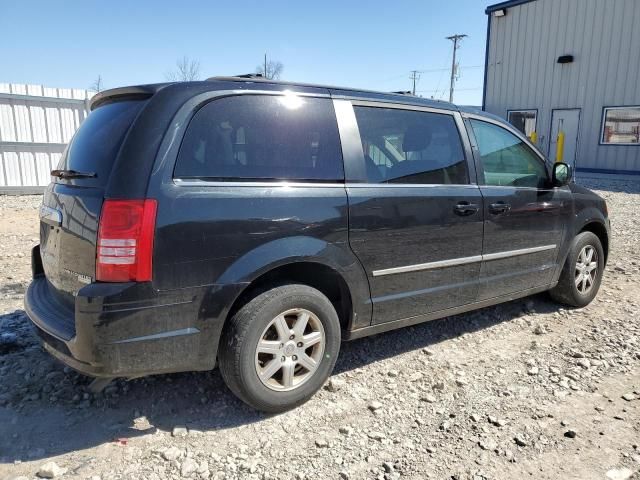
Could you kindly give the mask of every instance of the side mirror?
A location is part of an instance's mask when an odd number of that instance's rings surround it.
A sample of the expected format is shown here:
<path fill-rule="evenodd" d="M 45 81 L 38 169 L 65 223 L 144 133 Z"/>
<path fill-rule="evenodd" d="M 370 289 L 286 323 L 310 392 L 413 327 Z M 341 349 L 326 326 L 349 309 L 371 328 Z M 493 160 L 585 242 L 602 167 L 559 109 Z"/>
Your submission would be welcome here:
<path fill-rule="evenodd" d="M 561 187 L 567 185 L 571 180 L 572 175 L 571 168 L 567 163 L 558 162 L 554 163 L 552 171 L 552 183 L 554 187 Z"/>

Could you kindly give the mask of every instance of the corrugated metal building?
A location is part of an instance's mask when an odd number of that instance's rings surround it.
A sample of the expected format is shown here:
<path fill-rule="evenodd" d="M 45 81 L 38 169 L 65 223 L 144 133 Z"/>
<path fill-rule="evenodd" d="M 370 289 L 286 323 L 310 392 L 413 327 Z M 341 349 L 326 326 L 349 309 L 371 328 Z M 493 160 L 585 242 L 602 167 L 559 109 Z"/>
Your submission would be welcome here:
<path fill-rule="evenodd" d="M 46 88 L 39 85 L 7 84 L 0 83 L 0 193 L 28 193 L 41 191 L 50 182 L 50 171 L 57 166 L 60 157 L 66 145 L 88 113 L 88 101 L 95 92 L 79 89 Z"/>
<path fill-rule="evenodd" d="M 536 132 L 538 146 L 552 158 L 556 158 L 558 131 L 564 131 L 563 161 L 574 164 L 578 171 L 640 174 L 640 0 L 511 0 L 487 7 L 488 23 L 483 108 L 510 121 L 528 135 Z"/>

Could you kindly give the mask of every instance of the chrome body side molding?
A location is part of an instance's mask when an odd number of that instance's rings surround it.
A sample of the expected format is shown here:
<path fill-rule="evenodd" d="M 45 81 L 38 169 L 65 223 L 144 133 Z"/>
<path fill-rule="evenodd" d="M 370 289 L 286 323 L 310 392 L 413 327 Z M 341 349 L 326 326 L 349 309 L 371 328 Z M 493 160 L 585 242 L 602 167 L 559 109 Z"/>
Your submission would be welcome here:
<path fill-rule="evenodd" d="M 556 249 L 556 244 L 501 252 L 483 255 L 479 255 L 445 260 L 419 264 L 396 267 L 372 271 L 373 277 L 402 273 L 442 268 L 468 264 L 484 261 L 488 261 L 501 259 Z"/>

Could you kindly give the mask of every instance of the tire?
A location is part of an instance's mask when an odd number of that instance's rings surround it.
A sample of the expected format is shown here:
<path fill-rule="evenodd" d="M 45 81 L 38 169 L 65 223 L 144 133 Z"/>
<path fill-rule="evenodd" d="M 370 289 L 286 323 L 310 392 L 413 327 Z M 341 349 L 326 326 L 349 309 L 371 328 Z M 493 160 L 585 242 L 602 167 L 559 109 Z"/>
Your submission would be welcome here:
<path fill-rule="evenodd" d="M 270 413 L 283 412 L 304 403 L 322 387 L 333 370 L 340 349 L 341 331 L 339 320 L 335 310 L 328 298 L 319 291 L 306 285 L 290 284 L 276 287 L 258 295 L 242 307 L 229 321 L 223 331 L 218 354 L 220 370 L 226 384 L 235 395 L 255 409 Z M 300 333 L 305 317 L 307 318 L 304 330 Z M 259 341 L 261 350 L 257 351 Z"/>
<path fill-rule="evenodd" d="M 604 253 L 602 245 L 598 237 L 591 232 L 582 232 L 575 237 L 572 243 L 557 285 L 550 292 L 551 297 L 558 302 L 574 307 L 583 307 L 587 305 L 595 298 L 600 286 L 604 269 Z M 584 261 L 588 256 L 589 249 L 596 255 L 595 261 L 592 256 L 588 264 L 591 268 L 595 265 L 595 275 L 588 271 L 591 282 L 584 277 L 578 282 L 580 273 L 588 270 L 578 270 L 583 265 L 588 265 Z M 586 256 L 580 257 L 584 252 Z"/>

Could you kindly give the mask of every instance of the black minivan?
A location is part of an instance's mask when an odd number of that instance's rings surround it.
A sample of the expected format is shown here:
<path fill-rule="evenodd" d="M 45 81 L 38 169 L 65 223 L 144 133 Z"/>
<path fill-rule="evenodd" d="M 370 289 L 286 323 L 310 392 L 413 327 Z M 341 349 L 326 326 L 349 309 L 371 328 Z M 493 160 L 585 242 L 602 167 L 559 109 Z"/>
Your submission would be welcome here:
<path fill-rule="evenodd" d="M 45 193 L 40 213 L 40 244 L 32 250 L 33 279 L 25 296 L 26 310 L 51 354 L 83 374 L 104 379 L 213 368 L 217 363 L 230 390 L 260 411 L 279 412 L 303 403 L 325 383 L 334 366 L 342 340 L 353 339 L 550 290 L 552 297 L 574 307 L 586 306 L 598 292 L 609 249 L 609 222 L 605 200 L 572 182 L 570 168 L 564 163 L 551 164 L 520 132 L 492 115 L 414 96 L 280 82 L 248 77 L 218 77 L 205 81 L 138 86 L 108 90 L 93 97 L 90 113 L 65 151 Z"/>

